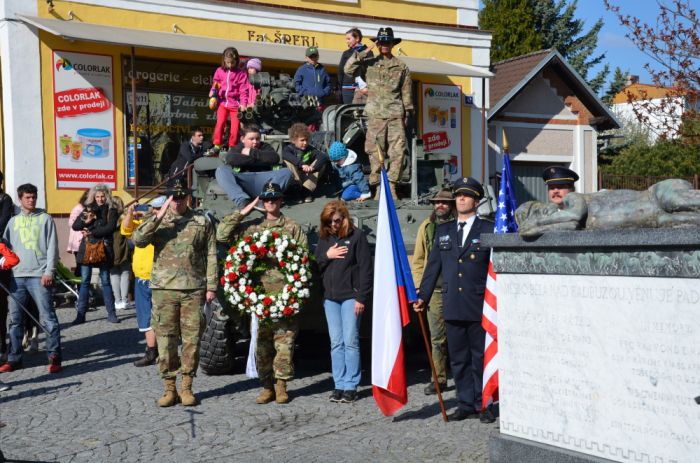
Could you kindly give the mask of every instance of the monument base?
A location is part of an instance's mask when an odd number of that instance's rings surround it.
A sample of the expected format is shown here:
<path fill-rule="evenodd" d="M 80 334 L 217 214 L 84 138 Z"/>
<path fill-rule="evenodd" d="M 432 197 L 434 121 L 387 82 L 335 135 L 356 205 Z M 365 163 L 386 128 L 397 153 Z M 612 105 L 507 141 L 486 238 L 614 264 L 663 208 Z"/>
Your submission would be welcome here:
<path fill-rule="evenodd" d="M 545 462 L 568 463 L 609 463 L 614 461 L 612 460 L 604 459 L 532 441 L 500 434 L 491 437 L 489 444 L 489 449 L 490 463 L 540 463 Z"/>

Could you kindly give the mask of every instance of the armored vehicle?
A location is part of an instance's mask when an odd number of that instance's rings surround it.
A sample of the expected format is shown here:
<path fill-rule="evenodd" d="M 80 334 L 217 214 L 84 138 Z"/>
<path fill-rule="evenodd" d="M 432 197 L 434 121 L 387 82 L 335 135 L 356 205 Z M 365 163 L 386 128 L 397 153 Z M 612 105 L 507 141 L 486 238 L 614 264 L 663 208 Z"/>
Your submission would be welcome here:
<path fill-rule="evenodd" d="M 313 132 L 311 144 L 326 152 L 332 142 L 340 140 L 357 153 L 367 174 L 370 160 L 364 150 L 366 119 L 362 105 L 333 105 L 326 108 L 321 115 L 317 110 L 318 102 L 297 95 L 289 76 L 271 77 L 266 73 L 258 73 L 253 83 L 259 90 L 254 108 L 240 114 L 241 121 L 257 123 L 265 132 L 263 140 L 275 146 L 279 154 L 288 141 L 287 130 L 295 122 L 318 123 L 319 130 Z M 396 202 L 397 213 L 407 252 L 412 254 L 419 225 L 431 214 L 432 207 L 428 200 L 440 187 L 449 186 L 446 155 L 423 152 L 421 139 L 416 137 L 414 129 L 408 128 L 410 154 L 406 158 L 403 177 L 398 188 L 401 199 Z M 222 305 L 211 305 L 206 311 L 207 327 L 202 337 L 200 366 L 206 374 L 218 374 L 230 372 L 232 365 L 232 346 L 236 339 L 247 332 L 246 323 L 236 309 Z M 200 205 L 215 222 L 233 212 L 236 207 L 213 177 L 215 169 L 223 163 L 224 152 L 218 157 L 204 157 L 195 161 L 193 177 L 196 197 Z M 284 214 L 299 223 L 306 231 L 312 253 L 318 240 L 318 228 L 320 213 L 326 202 L 339 197 L 340 189 L 332 171 L 315 191 L 315 200 L 309 204 L 288 198 L 283 209 Z M 373 199 L 362 202 L 349 202 L 348 208 L 356 226 L 365 232 L 372 247 L 376 237 L 378 202 Z M 327 331 L 322 309 L 319 280 L 313 286 L 310 302 L 299 315 L 301 330 Z M 493 188 L 487 187 L 489 198 L 482 203 L 479 213 L 483 216 L 493 211 Z M 220 249 L 220 258 L 224 259 L 227 246 Z M 221 293 L 218 300 L 225 301 Z"/>

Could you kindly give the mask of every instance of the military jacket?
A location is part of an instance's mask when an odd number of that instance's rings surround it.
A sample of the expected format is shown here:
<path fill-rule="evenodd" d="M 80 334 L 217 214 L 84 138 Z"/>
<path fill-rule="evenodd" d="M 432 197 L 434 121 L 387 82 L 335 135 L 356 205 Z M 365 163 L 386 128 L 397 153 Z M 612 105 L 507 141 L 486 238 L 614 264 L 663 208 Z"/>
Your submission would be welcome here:
<path fill-rule="evenodd" d="M 439 277 L 442 273 L 443 281 L 441 291 L 442 295 L 444 319 L 459 321 L 481 321 L 490 253 L 490 249 L 481 244 L 481 233 L 493 233 L 494 223 L 476 217 L 463 246 L 460 245 L 457 224 L 454 220 L 437 226 L 433 246 L 429 254 L 427 267 L 424 272 L 420 288 L 420 296 L 427 304 L 432 295 Z"/>
<path fill-rule="evenodd" d="M 180 216 L 169 209 L 161 221 L 154 216 L 145 221 L 133 232 L 132 239 L 137 247 L 144 247 L 150 244 L 154 245 L 154 260 L 151 275 L 151 288 L 180 290 L 203 289 L 217 291 L 217 273 L 216 244 L 213 226 L 206 217 L 190 209 Z"/>
<path fill-rule="evenodd" d="M 372 56 L 368 50 L 352 53 L 345 66 L 345 73 L 351 75 L 359 75 L 364 73 L 369 92 L 364 110 L 367 115 L 374 118 L 384 119 L 404 118 L 406 111 L 413 111 L 410 71 L 406 64 L 395 57 L 388 59 L 381 56 Z"/>
<path fill-rule="evenodd" d="M 262 232 L 266 230 L 272 230 L 276 231 L 282 235 L 286 235 L 295 240 L 299 245 L 305 247 L 308 251 L 308 240 L 300 225 L 293 220 L 282 215 L 276 220 L 267 220 L 261 216 L 257 218 L 243 222 L 243 217 L 239 212 L 235 212 L 222 219 L 218 226 L 216 234 L 216 238 L 219 243 L 223 243 L 229 246 L 233 245 L 242 239 L 247 235 L 257 232 Z M 277 291 L 283 285 L 285 281 L 282 273 L 278 271 L 276 267 L 271 266 L 270 271 L 266 272 L 261 278 L 261 282 L 267 291 Z"/>

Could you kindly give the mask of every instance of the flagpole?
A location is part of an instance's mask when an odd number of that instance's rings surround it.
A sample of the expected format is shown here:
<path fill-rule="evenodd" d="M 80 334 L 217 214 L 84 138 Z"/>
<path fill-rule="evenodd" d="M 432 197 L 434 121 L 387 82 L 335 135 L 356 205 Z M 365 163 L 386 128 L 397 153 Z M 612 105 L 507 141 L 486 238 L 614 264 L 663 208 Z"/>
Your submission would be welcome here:
<path fill-rule="evenodd" d="M 448 422 L 448 419 L 441 392 L 434 362 L 432 355 L 424 320 L 423 319 L 422 312 L 418 313 L 419 322 L 425 347 L 431 369 L 432 377 L 435 387 L 441 412 L 442 416 L 444 422 Z"/>

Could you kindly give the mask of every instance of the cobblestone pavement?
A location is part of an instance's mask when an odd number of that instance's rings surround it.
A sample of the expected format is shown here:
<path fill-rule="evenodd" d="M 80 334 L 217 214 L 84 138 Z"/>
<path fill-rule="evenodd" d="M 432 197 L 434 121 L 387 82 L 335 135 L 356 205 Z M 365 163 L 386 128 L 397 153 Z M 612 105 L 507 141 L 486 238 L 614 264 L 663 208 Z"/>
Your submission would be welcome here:
<path fill-rule="evenodd" d="M 312 336 L 300 339 L 296 357 L 297 377 L 289 386 L 291 402 L 285 405 L 255 405 L 258 383 L 242 374 L 210 377 L 200 373 L 193 385 L 201 404 L 197 407 L 160 409 L 155 404 L 163 389 L 154 367 L 136 368 L 131 363 L 142 355 L 144 347 L 142 336 L 137 330 L 133 310 L 117 312 L 123 322 L 117 325 L 106 323 L 104 309 L 88 313 L 88 324 L 70 328 L 74 310 L 58 309 L 64 352 L 64 372 L 48 375 L 44 350 L 24 356 L 24 369 L 0 375 L 0 379 L 13 387 L 10 391 L 0 392 L 0 419 L 8 424 L 0 430 L 0 446 L 8 461 L 113 462 L 133 461 L 166 462 L 207 461 L 286 462 L 487 462 L 489 436 L 497 433 L 497 424 L 486 425 L 474 420 L 443 424 L 435 396 L 427 397 L 421 392 L 428 377 L 423 354 L 416 352 L 410 356 L 407 366 L 409 374 L 409 403 L 394 418 L 386 418 L 380 413 L 371 396 L 369 358 L 363 359 L 363 377 L 359 401 L 353 404 L 334 404 L 327 400 L 332 385 L 327 340 Z M 445 393 L 447 411 L 455 407 L 454 390 Z M 242 372 L 244 367 L 241 359 L 237 371 Z"/>

